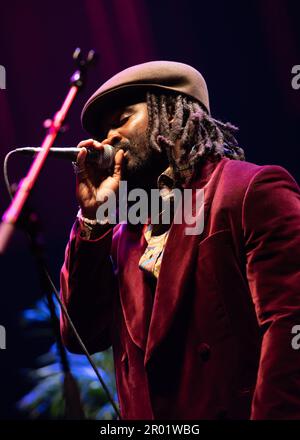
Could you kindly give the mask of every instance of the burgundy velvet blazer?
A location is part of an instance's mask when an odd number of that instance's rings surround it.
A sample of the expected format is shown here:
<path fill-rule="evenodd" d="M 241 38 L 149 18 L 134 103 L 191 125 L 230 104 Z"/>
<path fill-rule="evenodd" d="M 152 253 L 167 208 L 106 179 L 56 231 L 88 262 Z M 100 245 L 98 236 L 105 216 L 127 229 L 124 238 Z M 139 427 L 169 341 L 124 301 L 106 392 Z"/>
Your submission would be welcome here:
<path fill-rule="evenodd" d="M 61 274 L 61 296 L 89 351 L 96 352 L 113 347 L 118 395 L 122 418 L 130 419 L 300 419 L 300 352 L 292 348 L 292 327 L 300 323 L 300 194 L 298 185 L 288 172 L 280 166 L 260 166 L 250 163 L 225 158 L 216 163 L 206 162 L 199 177 L 191 186 L 204 189 L 204 231 L 199 235 L 184 235 L 186 225 L 172 224 L 164 253 L 160 274 L 154 294 L 147 280 L 147 276 L 137 266 L 146 245 L 141 228 L 123 225 L 107 232 L 97 240 L 91 241 L 80 238 L 77 221 L 73 226 Z M 61 330 L 64 343 L 71 352 L 81 352 L 65 319 L 61 317 Z"/>

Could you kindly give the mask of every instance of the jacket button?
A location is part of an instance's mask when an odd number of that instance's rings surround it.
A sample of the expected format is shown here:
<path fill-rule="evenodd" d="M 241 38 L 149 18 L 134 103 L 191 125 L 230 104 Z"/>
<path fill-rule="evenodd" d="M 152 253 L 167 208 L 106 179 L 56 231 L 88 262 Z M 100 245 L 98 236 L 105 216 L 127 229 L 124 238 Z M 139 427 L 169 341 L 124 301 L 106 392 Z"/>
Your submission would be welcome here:
<path fill-rule="evenodd" d="M 210 357 L 211 351 L 210 346 L 206 343 L 201 343 L 198 347 L 198 351 L 202 360 L 204 361 L 208 361 Z"/>

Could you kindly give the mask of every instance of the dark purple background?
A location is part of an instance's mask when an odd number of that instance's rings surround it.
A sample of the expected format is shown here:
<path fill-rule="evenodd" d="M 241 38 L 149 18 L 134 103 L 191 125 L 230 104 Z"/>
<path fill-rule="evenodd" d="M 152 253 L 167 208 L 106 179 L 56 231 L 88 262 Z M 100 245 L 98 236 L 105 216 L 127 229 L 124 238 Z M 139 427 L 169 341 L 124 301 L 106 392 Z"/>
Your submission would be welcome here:
<path fill-rule="evenodd" d="M 86 51 L 93 47 L 100 55 L 99 63 L 90 73 L 87 85 L 72 107 L 68 119 L 70 130 L 57 140 L 56 145 L 75 145 L 87 136 L 81 128 L 79 118 L 82 105 L 94 89 L 116 72 L 133 64 L 158 59 L 174 60 L 189 63 L 202 72 L 208 83 L 213 116 L 224 121 L 228 120 L 240 127 L 239 141 L 245 150 L 247 160 L 261 164 L 278 164 L 286 167 L 300 182 L 299 153 L 300 91 L 291 88 L 292 66 L 300 63 L 299 9 L 296 1 L 267 0 L 243 2 L 232 1 L 108 0 L 90 0 L 71 2 L 54 0 L 50 2 L 31 1 L 25 2 L 10 1 L 0 4 L 0 64 L 5 66 L 7 74 L 7 91 L 0 90 L 0 161 L 2 165 L 5 154 L 14 146 L 38 145 L 43 137 L 42 121 L 57 111 L 68 90 L 68 80 L 73 70 L 72 52 L 78 46 Z M 31 305 L 41 294 L 33 261 L 24 234 L 17 232 L 6 255 L 1 261 L 0 324 L 5 326 L 7 331 L 7 350 L 0 352 L 0 418 L 18 417 L 13 407 L 14 401 L 26 391 L 28 386 L 20 374 L 20 369 L 32 365 L 35 356 L 41 347 L 32 345 L 24 335 L 19 323 L 20 310 Z M 70 164 L 48 160 L 33 196 L 33 203 L 43 221 L 51 271 L 57 285 L 66 242 L 77 208 L 74 191 L 74 178 Z M 31 162 L 26 158 L 13 158 L 9 168 L 12 181 L 20 180 Z M 0 186 L 0 206 L 2 214 L 9 202 L 1 175 Z"/>

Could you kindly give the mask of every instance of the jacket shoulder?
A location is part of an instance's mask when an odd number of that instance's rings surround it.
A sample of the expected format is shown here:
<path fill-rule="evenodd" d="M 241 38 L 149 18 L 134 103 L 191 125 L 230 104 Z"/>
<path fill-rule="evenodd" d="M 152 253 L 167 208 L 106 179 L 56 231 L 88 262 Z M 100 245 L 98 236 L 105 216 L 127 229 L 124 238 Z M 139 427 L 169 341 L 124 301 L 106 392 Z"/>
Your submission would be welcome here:
<path fill-rule="evenodd" d="M 269 165 L 260 165 L 250 162 L 246 161 L 234 160 L 228 160 L 223 169 L 222 178 L 228 180 L 229 182 L 236 183 L 238 182 L 238 186 L 244 185 L 247 186 L 250 182 L 253 177 L 263 169 Z"/>
<path fill-rule="evenodd" d="M 287 179 L 296 182 L 289 172 L 284 167 L 277 165 L 260 165 L 246 161 L 228 160 L 223 168 L 220 178 L 220 183 L 219 187 L 226 189 L 229 187 L 231 188 L 231 193 L 236 193 L 241 195 L 245 193 L 249 185 L 257 181 L 267 179 Z"/>
<path fill-rule="evenodd" d="M 231 212 L 235 219 L 240 218 L 244 199 L 251 189 L 255 192 L 259 188 L 268 188 L 268 183 L 277 181 L 281 182 L 285 181 L 291 183 L 296 188 L 298 188 L 296 181 L 285 168 L 277 165 L 258 165 L 254 163 L 243 161 L 225 159 L 225 163 L 221 171 L 213 198 L 212 204 L 215 211 Z"/>

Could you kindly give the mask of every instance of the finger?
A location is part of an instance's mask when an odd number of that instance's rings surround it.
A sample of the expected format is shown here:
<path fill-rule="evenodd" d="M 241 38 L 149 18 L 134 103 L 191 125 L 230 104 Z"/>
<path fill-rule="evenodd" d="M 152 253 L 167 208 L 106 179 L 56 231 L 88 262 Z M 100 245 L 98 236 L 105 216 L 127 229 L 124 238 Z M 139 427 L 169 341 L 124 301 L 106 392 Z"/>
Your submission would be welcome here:
<path fill-rule="evenodd" d="M 88 146 L 93 144 L 94 140 L 91 138 L 89 139 L 87 139 L 80 142 L 79 143 L 77 146 L 77 148 L 80 148 Z"/>
<path fill-rule="evenodd" d="M 79 168 L 84 168 L 85 166 L 85 161 L 87 154 L 87 150 L 86 148 L 82 146 L 80 149 L 79 154 L 78 152 L 76 161 Z"/>
<path fill-rule="evenodd" d="M 104 149 L 104 145 L 102 143 L 95 140 L 93 140 L 93 142 L 92 147 L 98 150 L 102 150 Z"/>
<path fill-rule="evenodd" d="M 88 171 L 85 162 L 87 155 L 87 149 L 84 147 L 80 147 L 80 150 L 77 156 L 76 163 L 77 167 L 76 176 L 78 185 L 79 183 L 87 181 L 88 177 Z"/>
<path fill-rule="evenodd" d="M 77 148 L 80 148 L 87 147 L 91 149 L 103 150 L 104 146 L 105 145 L 101 143 L 94 139 L 90 138 L 91 139 L 84 140 L 80 142 L 77 146 Z"/>
<path fill-rule="evenodd" d="M 122 169 L 122 165 L 124 157 L 124 150 L 120 149 L 116 154 L 115 157 L 115 161 L 113 173 L 113 177 L 117 179 L 117 180 L 121 180 Z"/>

